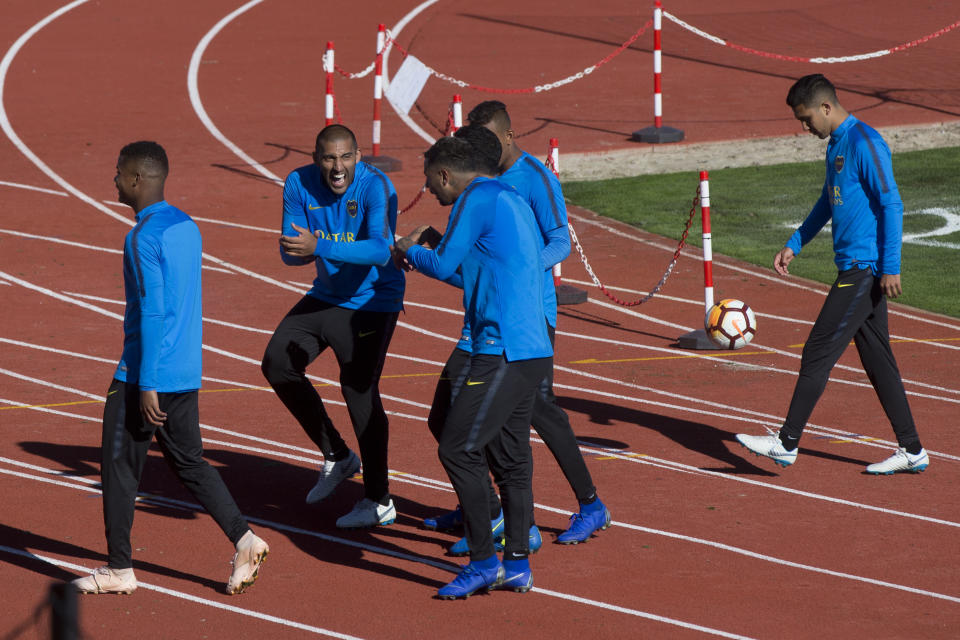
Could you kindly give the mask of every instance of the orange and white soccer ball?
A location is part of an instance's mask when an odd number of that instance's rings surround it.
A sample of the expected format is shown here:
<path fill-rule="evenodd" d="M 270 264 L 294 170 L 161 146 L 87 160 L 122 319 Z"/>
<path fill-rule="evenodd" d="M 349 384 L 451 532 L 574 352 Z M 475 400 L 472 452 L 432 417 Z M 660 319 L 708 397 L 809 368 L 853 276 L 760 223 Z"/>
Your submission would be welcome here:
<path fill-rule="evenodd" d="M 705 319 L 705 328 L 709 339 L 720 348 L 732 350 L 741 348 L 750 342 L 756 334 L 757 325 L 754 313 L 746 303 L 736 299 L 725 299 L 713 305 L 707 313 Z"/>

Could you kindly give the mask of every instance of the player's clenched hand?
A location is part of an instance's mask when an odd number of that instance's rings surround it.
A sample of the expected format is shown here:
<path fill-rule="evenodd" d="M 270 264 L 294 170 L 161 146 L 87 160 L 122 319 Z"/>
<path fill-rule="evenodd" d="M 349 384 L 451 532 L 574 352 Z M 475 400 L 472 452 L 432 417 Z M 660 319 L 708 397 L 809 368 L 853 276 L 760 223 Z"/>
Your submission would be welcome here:
<path fill-rule="evenodd" d="M 407 236 L 396 239 L 395 243 L 391 248 L 391 255 L 395 265 L 399 269 L 405 271 L 412 271 L 414 268 L 406 258 L 406 253 L 409 248 L 415 244 L 414 239 L 413 241 L 410 236 Z"/>
<path fill-rule="evenodd" d="M 301 228 L 292 223 L 292 228 L 299 233 L 297 236 L 281 236 L 279 242 L 282 250 L 289 255 L 299 257 L 310 257 L 314 255 L 319 235 L 319 231 L 312 234 L 308 229 Z"/>
<path fill-rule="evenodd" d="M 140 411 L 145 422 L 155 426 L 162 426 L 168 415 L 160 409 L 158 397 L 156 390 L 141 390 L 140 395 Z"/>
<path fill-rule="evenodd" d="M 442 234 L 430 225 L 422 225 L 406 236 L 416 243 L 423 245 L 430 249 L 435 249 L 442 239 Z"/>
<path fill-rule="evenodd" d="M 880 287 L 886 297 L 893 299 L 899 297 L 902 293 L 901 279 L 900 274 L 885 274 L 881 276 L 880 283 Z"/>
<path fill-rule="evenodd" d="M 793 250 L 788 247 L 784 247 L 774 256 L 774 269 L 781 275 L 789 275 L 788 266 L 795 256 Z"/>

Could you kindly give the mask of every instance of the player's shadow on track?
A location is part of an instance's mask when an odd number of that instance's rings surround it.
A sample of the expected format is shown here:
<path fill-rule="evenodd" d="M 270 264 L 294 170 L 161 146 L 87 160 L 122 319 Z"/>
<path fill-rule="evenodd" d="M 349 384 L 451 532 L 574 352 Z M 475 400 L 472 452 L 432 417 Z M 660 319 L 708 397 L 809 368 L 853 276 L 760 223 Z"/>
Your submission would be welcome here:
<path fill-rule="evenodd" d="M 676 335 L 666 335 L 653 333 L 630 328 L 619 323 L 588 312 L 570 307 L 562 307 L 557 311 L 560 316 L 574 319 L 618 330 L 635 335 L 646 336 L 672 342 L 676 341 Z"/>
<path fill-rule="evenodd" d="M 316 481 L 317 469 L 223 449 L 205 449 L 204 457 L 214 464 L 243 513 L 250 518 L 283 524 L 285 528 L 275 528 L 252 521 L 251 526 L 270 542 L 284 535 L 300 549 L 321 561 L 369 571 L 436 588 L 448 582 L 426 577 L 438 563 L 453 573 L 460 569 L 454 559 L 444 556 L 444 549 L 456 539 L 442 533 L 396 527 L 380 527 L 369 530 L 340 530 L 335 527 L 336 518 L 350 511 L 355 502 L 363 497 L 362 481 L 358 478 L 344 482 L 333 495 L 317 505 L 306 505 L 303 498 Z M 48 459 L 67 476 L 80 476 L 99 480 L 100 447 L 62 445 L 43 442 L 20 442 L 25 452 Z M 154 442 L 145 464 L 139 492 L 191 503 L 196 501 L 167 466 Z M 436 513 L 439 509 L 394 495 L 399 524 L 419 529 L 422 518 Z M 180 519 L 209 518 L 199 507 L 194 511 L 140 500 L 136 511 Z M 192 581 L 220 592 L 224 583 L 137 560 L 135 555 L 134 566 L 159 574 Z M 229 555 L 229 545 L 216 528 L 211 532 L 209 523 L 195 525 L 207 528 L 196 533 L 210 536 L 211 554 L 223 549 Z M 397 566 L 396 555 L 424 564 L 423 569 L 408 570 Z M 436 551 L 425 555 L 409 549 L 425 543 L 435 545 Z M 103 560 L 104 556 L 84 549 L 78 556 Z M 89 523 L 74 522 L 75 526 L 101 526 L 99 520 Z M 370 545 L 371 549 L 350 546 L 350 541 Z"/>
<path fill-rule="evenodd" d="M 756 466 L 730 450 L 738 445 L 730 433 L 710 425 L 671 417 L 610 403 L 561 396 L 557 398 L 561 407 L 568 411 L 587 415 L 593 424 L 610 425 L 615 421 L 640 426 L 660 433 L 683 447 L 714 459 L 724 465 L 718 472 L 771 476 L 776 474 Z M 586 444 L 595 443 L 599 446 L 610 448 L 608 440 L 578 434 L 578 440 Z"/>

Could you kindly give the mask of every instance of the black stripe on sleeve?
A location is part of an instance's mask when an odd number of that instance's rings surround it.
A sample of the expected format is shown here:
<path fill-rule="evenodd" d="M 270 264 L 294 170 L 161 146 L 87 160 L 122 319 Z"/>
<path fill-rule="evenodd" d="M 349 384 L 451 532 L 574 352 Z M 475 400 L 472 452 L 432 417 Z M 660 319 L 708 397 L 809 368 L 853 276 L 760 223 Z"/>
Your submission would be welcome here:
<path fill-rule="evenodd" d="M 549 177 L 546 172 L 546 168 L 536 162 L 529 156 L 525 156 L 523 160 L 532 167 L 540 178 L 546 191 L 548 200 L 550 204 L 555 226 L 554 228 L 563 226 L 560 213 L 553 195 Z"/>
<path fill-rule="evenodd" d="M 873 140 L 872 140 L 862 122 L 857 122 L 856 125 L 858 131 L 867 143 L 875 167 L 881 183 L 881 188 L 883 193 L 889 193 L 889 186 L 886 175 L 884 174 L 882 166 L 880 162 L 879 155 Z"/>

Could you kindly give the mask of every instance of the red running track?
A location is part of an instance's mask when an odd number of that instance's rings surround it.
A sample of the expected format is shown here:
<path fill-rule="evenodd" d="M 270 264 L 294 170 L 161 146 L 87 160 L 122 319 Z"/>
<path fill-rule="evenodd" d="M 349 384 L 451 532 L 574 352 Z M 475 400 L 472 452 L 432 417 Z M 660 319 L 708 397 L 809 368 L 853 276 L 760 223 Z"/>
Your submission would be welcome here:
<path fill-rule="evenodd" d="M 231 355 L 207 353 L 202 411 L 208 455 L 273 549 L 259 582 L 243 597 L 222 595 L 231 549 L 210 519 L 169 500 L 190 500 L 154 454 L 141 489 L 155 498 L 141 503 L 134 530 L 136 570 L 144 588 L 131 597 L 86 597 L 81 600 L 82 627 L 87 637 L 298 637 L 319 634 L 372 638 L 519 637 L 954 637 L 960 625 L 960 579 L 955 560 L 960 451 L 952 447 L 960 322 L 895 305 L 890 328 L 918 424 L 933 458 L 927 474 L 879 479 L 861 474 L 862 466 L 889 454 L 891 433 L 853 352 L 846 354 L 813 417 L 798 464 L 785 472 L 743 453 L 732 434 L 778 424 L 789 401 L 801 343 L 821 301 L 824 287 L 716 256 L 717 295 L 743 297 L 761 314 L 759 343 L 719 358 L 681 352 L 672 346 L 677 336 L 699 325 L 703 267 L 686 251 L 661 299 L 627 312 L 592 292 L 589 304 L 562 309 L 556 358 L 558 390 L 616 526 L 577 548 L 549 544 L 564 525 L 574 500 L 544 446 L 534 444 L 536 516 L 548 542 L 533 559 L 537 587 L 529 594 L 498 593 L 443 603 L 430 596 L 455 573 L 458 561 L 443 555 L 454 536 L 422 530 L 420 521 L 454 504 L 424 422 L 436 375 L 459 328 L 457 292 L 414 274 L 408 280 L 407 308 L 388 359 L 383 387 L 392 416 L 391 459 L 398 523 L 372 532 L 340 532 L 332 524 L 362 493 L 356 479 L 318 508 L 302 504 L 319 460 L 308 441 L 264 384 L 256 365 L 272 328 L 299 296 L 311 275 L 282 266 L 275 252 L 281 193 L 212 137 L 191 107 L 186 80 L 191 54 L 212 27 L 240 4 L 218 0 L 206 3 L 83 3 L 54 20 L 23 43 L 3 80 L 3 111 L 22 146 L 0 139 L 0 181 L 57 191 L 53 194 L 1 184 L 0 476 L 5 516 L 0 528 L 5 636 L 29 618 L 51 579 L 67 579 L 104 561 L 100 500 L 90 485 L 98 478 L 101 400 L 120 348 L 122 312 L 121 240 L 129 227 L 87 202 L 115 199 L 111 181 L 117 150 L 131 139 L 154 138 L 166 145 L 174 164 L 167 197 L 196 217 L 253 226 L 243 229 L 200 220 L 212 269 L 205 271 L 206 317 L 238 326 L 207 323 L 204 342 Z M 321 46 L 336 39 L 339 65 L 354 71 L 367 65 L 378 21 L 393 25 L 413 6 L 366 2 L 323 14 L 313 2 L 265 0 L 225 26 L 203 55 L 198 86 L 207 114 L 228 139 L 278 176 L 303 163 L 322 116 Z M 409 23 L 399 37 L 411 52 L 446 72 L 483 85 L 519 86 L 556 80 L 606 55 L 647 18 L 603 0 L 590 7 L 491 2 L 478 18 L 476 4 L 440 1 Z M 725 50 L 673 29 L 665 32 L 665 61 L 666 123 L 684 128 L 691 141 L 794 132 L 781 97 L 791 78 L 809 70 Z M 709 13 L 691 1 L 668 5 L 668 11 L 754 48 L 828 55 L 871 50 L 935 30 L 950 20 L 935 6 L 900 15 L 896 3 L 833 3 L 829 24 L 818 9 L 776 9 L 786 4 L 735 2 Z M 596 73 L 549 96 L 509 98 L 520 132 L 547 124 L 521 143 L 540 156 L 549 136 L 559 136 L 565 152 L 613 148 L 644 121 L 649 53 L 639 44 Z M 957 94 L 933 88 L 939 57 L 957 56 L 956 36 L 898 56 L 829 71 L 873 125 L 936 121 L 957 116 Z M 574 209 L 571 217 L 598 273 L 627 298 L 656 282 L 672 254 L 672 243 Z M 405 161 L 395 178 L 402 202 L 412 198 L 421 182 L 418 155 L 426 145 L 390 112 L 384 121 L 384 151 Z M 61 4 L 8 0 L 0 32 L 5 51 Z M 341 112 L 365 140 L 372 82 L 337 80 Z M 446 214 L 428 196 L 400 221 L 402 231 L 424 222 L 443 226 Z M 431 79 L 421 101 L 426 115 L 441 121 L 450 90 Z M 348 425 L 336 388 L 323 386 L 335 422 Z M 333 362 L 324 356 L 311 368 L 316 377 L 336 378 Z M 584 282 L 583 268 L 570 259 L 565 277 Z M 871 21 L 840 31 L 869 6 Z M 41 171 L 24 151 L 29 149 L 59 180 Z"/>

